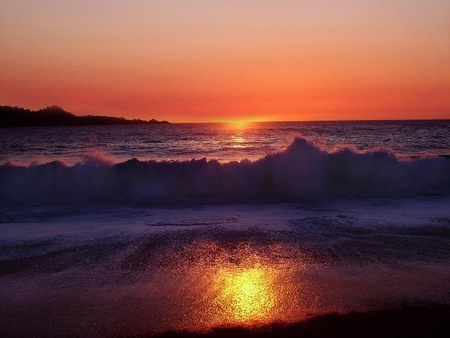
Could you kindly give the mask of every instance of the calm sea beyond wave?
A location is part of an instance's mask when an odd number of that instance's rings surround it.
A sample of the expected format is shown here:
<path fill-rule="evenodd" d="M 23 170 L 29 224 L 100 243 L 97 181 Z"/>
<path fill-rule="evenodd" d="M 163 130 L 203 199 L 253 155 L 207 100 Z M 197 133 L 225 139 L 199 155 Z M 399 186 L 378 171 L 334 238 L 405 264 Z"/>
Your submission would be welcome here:
<path fill-rule="evenodd" d="M 448 336 L 450 315 L 450 120 L 427 121 L 295 122 L 232 124 L 189 124 L 12 128 L 0 130 L 0 337 L 67 337 L 228 336 L 351 337 Z"/>

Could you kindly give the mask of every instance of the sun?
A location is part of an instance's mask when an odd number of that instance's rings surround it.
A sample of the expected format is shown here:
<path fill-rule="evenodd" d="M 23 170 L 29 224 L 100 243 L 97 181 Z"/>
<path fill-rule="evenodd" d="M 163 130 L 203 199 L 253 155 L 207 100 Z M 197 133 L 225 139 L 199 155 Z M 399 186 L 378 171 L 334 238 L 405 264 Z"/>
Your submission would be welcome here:
<path fill-rule="evenodd" d="M 251 122 L 247 121 L 239 120 L 235 120 L 237 121 L 232 121 L 228 122 L 228 124 L 230 129 L 239 130 L 247 129 L 250 126 Z"/>

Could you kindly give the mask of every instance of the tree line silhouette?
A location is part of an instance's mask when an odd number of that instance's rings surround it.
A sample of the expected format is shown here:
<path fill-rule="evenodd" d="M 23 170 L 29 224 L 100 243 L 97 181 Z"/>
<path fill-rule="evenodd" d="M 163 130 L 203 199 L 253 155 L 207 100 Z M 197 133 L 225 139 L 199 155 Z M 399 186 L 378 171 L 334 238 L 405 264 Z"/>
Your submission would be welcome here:
<path fill-rule="evenodd" d="M 152 124 L 167 124 L 170 122 L 164 121 L 159 121 L 152 119 L 148 121 L 137 119 L 129 120 L 122 117 L 116 117 L 89 115 L 85 116 L 76 116 L 60 107 L 55 105 L 54 105 L 35 111 L 18 107 L 4 106 L 0 106 L 0 127 L 22 127 L 45 126 L 75 126 L 98 125 L 123 125 Z"/>

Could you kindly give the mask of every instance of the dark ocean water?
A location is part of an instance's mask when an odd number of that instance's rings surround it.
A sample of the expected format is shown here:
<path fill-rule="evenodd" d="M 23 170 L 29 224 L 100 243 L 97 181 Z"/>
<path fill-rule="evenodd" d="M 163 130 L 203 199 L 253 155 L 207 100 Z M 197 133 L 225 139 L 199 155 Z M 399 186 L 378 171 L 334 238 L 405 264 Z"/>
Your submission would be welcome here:
<path fill-rule="evenodd" d="M 125 205 L 165 205 L 257 202 L 262 203 L 292 202 L 340 197 L 406 197 L 446 195 L 450 187 L 450 151 L 450 121 L 407 121 L 403 122 L 363 122 L 263 123 L 237 126 L 226 124 L 198 124 L 127 126 L 28 128 L 4 129 L 0 157 L 4 164 L 0 168 L 0 197 L 7 203 L 27 205 L 60 203 L 93 204 L 111 203 Z"/>
<path fill-rule="evenodd" d="M 406 121 L 398 122 L 358 122 L 264 123 L 249 125 L 201 124 L 1 129 L 0 144 L 0 335 L 8 337 L 98 337 L 147 336 L 172 330 L 171 335 L 182 335 L 180 331 L 203 332 L 220 327 L 212 335 L 270 335 L 343 336 L 439 336 L 435 328 L 448 328 L 450 294 L 450 121 Z"/>
<path fill-rule="evenodd" d="M 66 161 L 69 165 L 82 161 L 86 156 L 100 153 L 111 158 L 117 163 L 134 158 L 144 161 L 149 160 L 185 160 L 205 158 L 225 162 L 244 159 L 257 160 L 268 154 L 283 151 L 296 137 L 301 137 L 320 145 L 326 150 L 331 150 L 336 147 L 347 145 L 359 150 L 365 150 L 379 147 L 389 149 L 399 156 L 450 155 L 450 120 L 436 120 L 434 121 L 385 121 L 363 122 L 288 122 L 256 123 L 240 125 L 224 124 L 184 124 L 162 125 L 104 126 L 35 128 L 13 128 L 1 130 L 0 147 L 0 163 L 10 162 L 19 164 L 42 163 L 57 160 Z"/>

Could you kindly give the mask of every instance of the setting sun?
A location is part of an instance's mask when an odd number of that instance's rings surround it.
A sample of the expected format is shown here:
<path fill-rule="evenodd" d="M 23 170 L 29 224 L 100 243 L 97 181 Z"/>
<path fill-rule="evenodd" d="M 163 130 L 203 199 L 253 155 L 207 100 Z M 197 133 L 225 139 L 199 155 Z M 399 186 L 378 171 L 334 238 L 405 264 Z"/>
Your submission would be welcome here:
<path fill-rule="evenodd" d="M 235 120 L 233 121 L 229 121 L 226 123 L 227 127 L 227 129 L 234 130 L 242 130 L 246 129 L 250 127 L 253 121 L 239 120 Z"/>
<path fill-rule="evenodd" d="M 248 126 L 248 122 L 242 121 L 234 121 L 236 122 L 231 122 L 232 126 L 237 129 L 244 129 Z"/>

